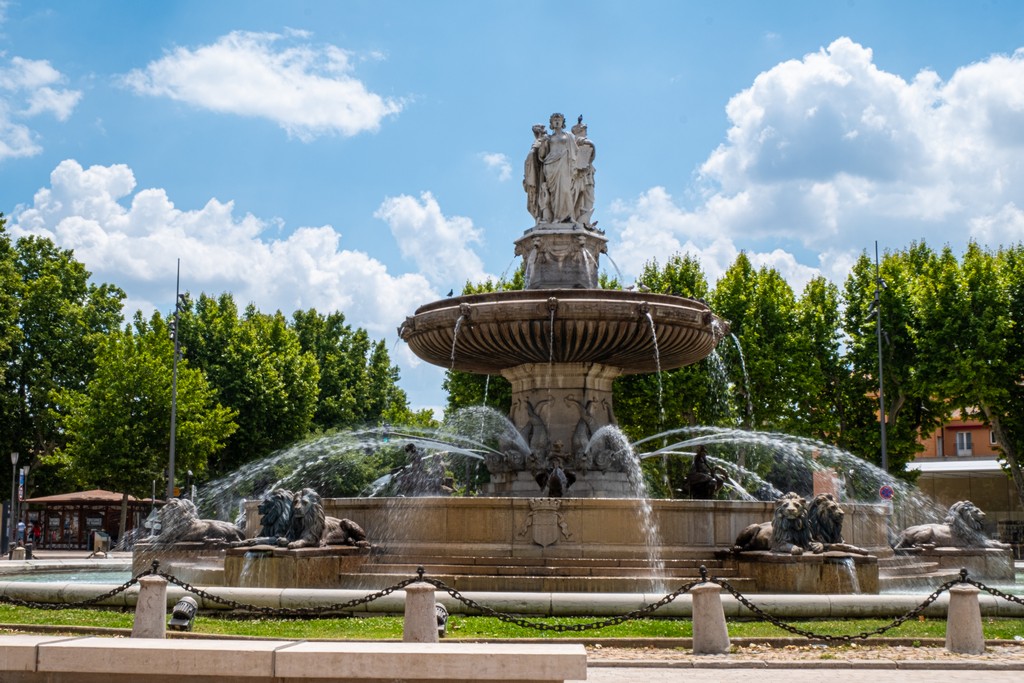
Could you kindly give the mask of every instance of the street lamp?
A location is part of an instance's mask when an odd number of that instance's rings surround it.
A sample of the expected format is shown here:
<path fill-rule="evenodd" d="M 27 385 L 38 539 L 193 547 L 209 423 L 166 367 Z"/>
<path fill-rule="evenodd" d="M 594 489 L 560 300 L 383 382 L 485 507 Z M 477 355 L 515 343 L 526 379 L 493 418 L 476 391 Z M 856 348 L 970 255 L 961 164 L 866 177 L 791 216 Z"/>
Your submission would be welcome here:
<path fill-rule="evenodd" d="M 876 266 L 875 291 L 873 305 L 873 311 L 876 318 L 876 329 L 878 356 L 879 378 L 880 430 L 881 442 L 881 468 L 884 472 L 888 473 L 888 464 L 886 434 L 886 417 L 884 395 L 882 338 L 881 301 L 880 297 L 882 289 L 886 289 L 887 285 L 880 275 L 878 251 L 878 244 L 876 240 L 875 245 Z"/>
<path fill-rule="evenodd" d="M 19 453 L 13 450 L 10 454 L 12 466 L 12 478 L 11 501 L 10 509 L 9 530 L 8 536 L 12 542 L 16 539 L 14 537 L 16 525 L 15 520 L 17 516 L 16 507 L 17 467 L 19 458 Z"/>
<path fill-rule="evenodd" d="M 186 294 L 180 293 L 180 259 L 178 259 L 177 270 L 175 306 L 174 316 L 171 326 L 171 333 L 174 349 L 172 372 L 171 412 L 170 431 L 169 461 L 166 498 L 169 500 L 174 497 L 175 463 L 176 416 L 177 370 L 180 357 L 180 348 L 178 332 L 180 313 L 188 304 L 188 298 Z"/>

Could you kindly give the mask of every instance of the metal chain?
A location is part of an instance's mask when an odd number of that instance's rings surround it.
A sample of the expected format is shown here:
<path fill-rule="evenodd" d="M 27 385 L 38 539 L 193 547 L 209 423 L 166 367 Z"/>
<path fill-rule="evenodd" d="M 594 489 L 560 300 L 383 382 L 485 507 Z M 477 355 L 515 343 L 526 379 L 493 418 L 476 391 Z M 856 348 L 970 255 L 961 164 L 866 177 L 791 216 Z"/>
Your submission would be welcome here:
<path fill-rule="evenodd" d="M 969 578 L 966 569 L 961 569 L 958 577 L 941 585 L 919 605 L 886 625 L 872 631 L 837 636 L 817 633 L 790 625 L 764 611 L 733 587 L 727 580 L 709 577 L 706 566 L 700 566 L 700 579 L 687 583 L 653 603 L 628 613 L 603 620 L 572 625 L 540 623 L 495 610 L 467 597 L 441 580 L 425 577 L 425 570 L 422 566 L 417 568 L 417 576 L 403 580 L 389 587 L 346 602 L 319 607 L 297 608 L 274 608 L 243 603 L 218 596 L 159 570 L 159 561 L 154 561 L 151 567 L 110 591 L 89 599 L 74 603 L 45 603 L 0 596 L 0 602 L 17 606 L 51 610 L 92 607 L 129 589 L 145 576 L 158 576 L 207 601 L 237 610 L 275 617 L 318 617 L 329 616 L 375 601 L 417 582 L 425 582 L 444 592 L 471 609 L 500 621 L 531 629 L 565 633 L 601 629 L 648 616 L 698 585 L 709 582 L 719 585 L 759 618 L 791 633 L 811 639 L 832 643 L 848 643 L 855 640 L 883 634 L 918 616 L 944 593 L 957 584 L 970 584 L 994 596 L 1024 605 L 1024 599 L 1001 591 Z"/>
<path fill-rule="evenodd" d="M 871 636 L 882 635 L 888 631 L 901 625 L 907 621 L 918 616 L 930 605 L 953 586 L 966 580 L 966 571 L 961 569 L 961 575 L 957 578 L 944 583 L 931 594 L 919 605 L 905 614 L 895 619 L 889 624 L 870 631 L 863 632 L 856 634 L 846 634 L 837 636 L 828 634 L 819 634 L 790 625 L 767 613 L 758 607 L 734 588 L 724 579 L 709 578 L 709 580 L 721 586 L 731 594 L 744 606 L 762 619 L 784 630 L 810 639 L 823 641 L 831 643 L 848 643 L 857 639 L 865 639 Z"/>
<path fill-rule="evenodd" d="M 637 610 L 604 620 L 570 625 L 537 622 L 513 615 L 499 612 L 462 595 L 459 591 L 446 585 L 443 581 L 430 578 L 422 578 L 423 567 L 420 567 L 421 576 L 420 580 L 446 592 L 453 598 L 470 608 L 506 623 L 542 631 L 563 632 L 580 632 L 599 629 L 620 624 L 630 620 L 643 617 L 672 602 L 679 596 L 688 592 L 696 585 L 701 584 L 700 580 L 688 583 L 657 601 Z"/>

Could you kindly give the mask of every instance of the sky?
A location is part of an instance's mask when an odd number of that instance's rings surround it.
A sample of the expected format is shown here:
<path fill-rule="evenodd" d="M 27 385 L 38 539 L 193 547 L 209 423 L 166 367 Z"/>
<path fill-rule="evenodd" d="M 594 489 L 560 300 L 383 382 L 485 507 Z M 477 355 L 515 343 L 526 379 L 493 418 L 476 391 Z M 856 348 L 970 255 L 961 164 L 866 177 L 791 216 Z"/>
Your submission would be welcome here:
<path fill-rule="evenodd" d="M 241 307 L 251 302 L 264 312 L 338 311 L 388 345 L 413 408 L 444 406 L 443 370 L 420 362 L 397 337 L 396 327 L 419 306 L 515 267 L 512 242 L 533 225 L 522 188 L 523 164 L 533 138 L 531 126 L 560 111 L 571 122 L 582 114 L 595 148 L 595 219 L 609 240 L 605 269 L 630 283 L 648 261 L 688 252 L 699 259 L 712 286 L 739 254 L 782 272 L 798 295 L 809 279 L 821 274 L 841 285 L 860 253 L 903 249 L 916 240 L 961 251 L 970 239 L 992 248 L 1024 240 L 1024 2 L 1010 1 L 600 1 L 202 1 L 154 2 L 0 0 L 0 205 L 12 236 L 45 235 L 83 261 L 95 281 L 115 283 L 127 292 L 125 314 L 173 311 L 178 260 L 182 292 L 232 293 Z"/>

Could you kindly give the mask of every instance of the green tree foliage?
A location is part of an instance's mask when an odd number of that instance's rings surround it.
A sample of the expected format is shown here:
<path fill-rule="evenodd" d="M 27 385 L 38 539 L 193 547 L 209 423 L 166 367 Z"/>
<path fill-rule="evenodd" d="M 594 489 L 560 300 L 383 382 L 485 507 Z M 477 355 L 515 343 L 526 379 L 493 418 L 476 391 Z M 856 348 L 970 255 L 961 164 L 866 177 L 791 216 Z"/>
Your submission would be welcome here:
<path fill-rule="evenodd" d="M 211 460 L 210 473 L 218 476 L 304 437 L 311 429 L 317 404 L 319 369 L 314 355 L 303 351 L 297 333 L 289 327 L 283 314 L 263 315 L 250 305 L 240 317 L 231 294 L 223 294 L 217 299 L 203 295 L 180 316 L 179 333 L 184 356 L 195 367 L 202 370 L 217 390 L 219 401 L 237 412 L 238 429 L 229 439 L 225 448 Z"/>
<path fill-rule="evenodd" d="M 880 264 L 879 273 L 884 285 L 879 287 L 879 307 L 874 304 L 877 277 L 874 264 L 865 253 L 859 258 L 846 282 L 845 330 L 849 341 L 847 355 L 854 389 L 849 396 L 858 395 L 871 402 L 876 412 L 878 403 L 878 368 L 877 315 L 880 307 L 882 332 L 882 353 L 888 464 L 890 471 L 905 475 L 905 466 L 921 449 L 918 437 L 922 431 L 929 431 L 938 425 L 945 412 L 943 401 L 938 398 L 938 388 L 922 370 L 925 350 L 916 343 L 922 326 L 919 292 L 924 275 L 935 270 L 935 254 L 924 243 L 912 245 L 904 252 L 886 253 Z M 880 432 L 876 414 L 874 423 L 862 423 L 859 433 L 851 429 L 848 440 L 861 445 L 852 451 L 878 465 L 881 461 Z"/>
<path fill-rule="evenodd" d="M 37 466 L 64 443 L 65 438 L 54 420 L 53 408 L 56 395 L 63 390 L 84 388 L 95 369 L 92 354 L 105 333 L 118 328 L 122 320 L 120 311 L 124 293 L 114 285 L 89 283 L 90 274 L 73 256 L 73 251 L 59 249 L 49 239 L 33 236 L 21 238 L 12 246 L 0 217 L 0 281 L 3 291 L 0 295 L 0 378 L 3 382 L 0 394 L 0 444 L 21 454 L 19 465 L 30 465 L 35 493 L 51 493 L 60 485 L 49 468 Z"/>
<path fill-rule="evenodd" d="M 719 352 L 723 359 L 734 387 L 733 405 L 744 427 L 779 431 L 796 421 L 794 399 L 804 368 L 800 366 L 796 299 L 791 288 L 776 270 L 763 267 L 756 271 L 746 255 L 741 253 L 719 281 L 710 296 L 713 311 L 730 322 L 732 334 L 740 341 L 738 345 L 720 345 Z"/>
<path fill-rule="evenodd" d="M 632 438 L 636 439 L 680 426 L 699 424 L 716 424 L 726 417 L 728 409 L 716 365 L 717 359 L 711 358 L 687 367 L 662 372 L 660 378 L 656 375 L 628 375 L 617 378 L 613 388 L 616 413 L 621 428 Z M 670 257 L 663 268 L 655 259 L 648 262 L 637 280 L 638 285 L 653 292 L 704 300 L 708 295 L 708 284 L 699 263 L 692 255 L 677 255 Z"/>
<path fill-rule="evenodd" d="M 169 450 L 169 430 L 171 410 L 173 347 L 166 322 L 156 313 L 148 323 L 137 313 L 133 326 L 107 333 L 99 341 L 95 356 L 95 371 L 83 389 L 64 389 L 56 392 L 54 415 L 68 441 L 51 456 L 52 463 L 59 465 L 64 480 L 84 488 L 104 488 L 140 496 L 149 494 L 152 481 L 164 479 Z M 205 472 L 208 459 L 216 453 L 236 428 L 233 411 L 216 403 L 213 391 L 202 372 L 182 360 L 177 369 L 176 469 L 183 473 L 189 469 L 200 476 Z"/>
<path fill-rule="evenodd" d="M 794 409 L 786 425 L 786 431 L 828 442 L 838 442 L 842 437 L 847 410 L 843 391 L 848 373 L 841 352 L 841 327 L 840 298 L 838 288 L 820 276 L 809 281 L 796 305 L 796 328 L 794 332 L 794 352 L 796 356 L 794 366 L 799 372 L 794 379 Z"/>
<path fill-rule="evenodd" d="M 1024 419 L 1019 408 L 1024 402 L 1024 326 L 1024 247 L 1019 245 L 992 253 L 971 242 L 959 263 L 949 249 L 944 249 L 920 279 L 915 298 L 921 312 L 921 325 L 917 340 L 922 356 L 922 373 L 936 389 L 937 395 L 947 398 L 949 407 L 958 409 L 965 414 L 978 413 L 991 426 L 1005 466 L 1015 485 L 1019 499 L 1024 505 L 1024 475 L 1021 461 L 1024 445 Z"/>

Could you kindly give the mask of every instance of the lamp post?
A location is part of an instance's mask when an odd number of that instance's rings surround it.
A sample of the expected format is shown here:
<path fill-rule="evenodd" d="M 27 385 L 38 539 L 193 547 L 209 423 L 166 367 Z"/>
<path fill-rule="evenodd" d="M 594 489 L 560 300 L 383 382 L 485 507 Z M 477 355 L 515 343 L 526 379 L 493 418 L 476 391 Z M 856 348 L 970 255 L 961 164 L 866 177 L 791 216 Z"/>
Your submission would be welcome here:
<path fill-rule="evenodd" d="M 174 351 L 172 370 L 171 410 L 168 472 L 166 498 L 169 500 L 174 497 L 175 465 L 176 414 L 177 370 L 180 357 L 180 348 L 178 332 L 180 313 L 187 304 L 188 300 L 187 295 L 180 293 L 180 259 L 178 259 L 177 267 L 175 309 L 171 329 Z"/>
<path fill-rule="evenodd" d="M 876 240 L 875 244 L 876 268 L 876 275 L 875 282 L 876 286 L 873 303 L 874 313 L 876 317 L 876 328 L 879 376 L 880 433 L 881 441 L 881 468 L 884 472 L 888 473 L 888 465 L 886 435 L 886 417 L 884 395 L 883 368 L 882 335 L 881 304 L 880 294 L 882 289 L 887 288 L 885 281 L 880 276 L 878 249 L 878 244 Z"/>
<path fill-rule="evenodd" d="M 12 466 L 12 482 L 9 527 L 8 537 L 13 543 L 15 535 L 17 513 L 16 507 L 17 501 L 16 497 L 17 489 L 17 465 L 19 458 L 19 453 L 13 450 L 10 454 Z"/>

